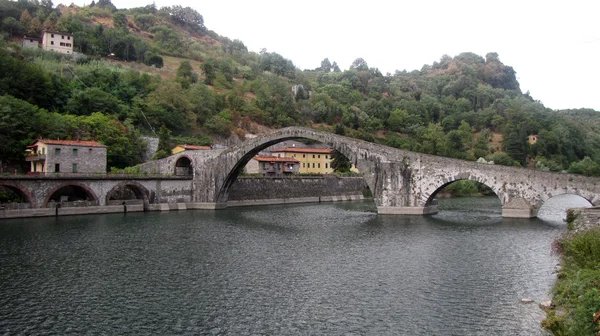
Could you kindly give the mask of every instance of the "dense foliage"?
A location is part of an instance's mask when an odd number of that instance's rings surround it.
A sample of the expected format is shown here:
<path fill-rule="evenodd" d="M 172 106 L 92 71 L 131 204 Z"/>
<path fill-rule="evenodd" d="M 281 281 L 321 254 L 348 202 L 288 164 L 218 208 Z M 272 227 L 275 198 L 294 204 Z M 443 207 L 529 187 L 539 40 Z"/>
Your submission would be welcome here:
<path fill-rule="evenodd" d="M 558 336 L 566 335 L 589 336 L 597 335 L 600 330 L 600 229 L 578 232 L 561 239 L 558 243 L 558 247 L 561 253 L 561 270 L 558 275 L 558 279 L 553 289 L 553 303 L 558 307 L 548 312 L 547 318 L 541 324 Z"/>
<path fill-rule="evenodd" d="M 498 164 L 528 166 L 536 169 L 600 175 L 600 114 L 592 110 L 553 111 L 520 90 L 513 68 L 502 63 L 498 55 L 492 52 L 483 57 L 472 53 L 463 53 L 453 57 L 445 55 L 438 61 L 419 70 L 383 74 L 359 57 L 343 72 L 335 62 L 325 58 L 317 69 L 300 71 L 290 60 L 273 51 L 249 52 L 243 42 L 220 36 L 206 28 L 201 14 L 189 7 L 173 6 L 157 9 L 155 5 L 119 10 L 108 0 L 102 0 L 83 7 L 54 7 L 51 1 L 16 1 L 0 0 L 0 22 L 4 41 L 0 55 L 0 95 L 31 104 L 36 114 L 48 113 L 65 118 L 91 118 L 97 112 L 120 127 L 125 137 L 153 134 L 164 125 L 174 137 L 228 137 L 234 133 L 241 137 L 259 131 L 261 125 L 274 128 L 295 125 L 311 126 L 398 148 L 470 160 L 483 157 Z M 44 52 L 24 49 L 10 40 L 24 34 L 38 37 L 43 29 L 73 33 L 76 51 L 82 53 L 74 60 Z M 76 131 L 56 123 L 63 128 L 46 131 L 41 125 L 6 135 L 21 145 L 0 153 L 4 159 L 16 160 L 20 149 L 36 136 L 101 138 L 99 134 Z M 110 161 L 117 167 L 139 162 L 139 149 L 124 149 Z M 528 142 L 528 135 L 539 134 L 539 141 L 533 145 Z"/>

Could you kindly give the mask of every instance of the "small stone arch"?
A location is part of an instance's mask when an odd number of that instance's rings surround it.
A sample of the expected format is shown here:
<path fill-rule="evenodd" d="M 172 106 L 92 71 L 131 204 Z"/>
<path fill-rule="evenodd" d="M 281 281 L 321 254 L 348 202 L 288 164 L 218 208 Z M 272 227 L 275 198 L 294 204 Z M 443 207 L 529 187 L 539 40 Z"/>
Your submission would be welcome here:
<path fill-rule="evenodd" d="M 111 198 L 115 197 L 118 192 L 124 188 L 127 188 L 135 195 L 136 199 L 141 199 L 144 206 L 144 210 L 147 210 L 148 206 L 152 201 L 149 196 L 150 193 L 148 189 L 139 183 L 134 181 L 123 181 L 114 186 L 106 195 L 105 204 L 109 205 L 110 201 L 114 201 L 114 199 L 111 200 Z M 127 201 L 124 199 L 117 199 L 120 201 Z"/>
<path fill-rule="evenodd" d="M 0 187 L 5 187 L 13 191 L 14 191 L 26 201 L 22 203 L 29 203 L 31 208 L 35 208 L 36 206 L 36 200 L 34 196 L 24 187 L 20 184 L 15 182 L 9 181 L 0 181 Z"/>
<path fill-rule="evenodd" d="M 180 155 L 182 156 L 178 157 L 174 164 L 173 169 L 175 175 L 178 176 L 192 176 L 193 174 L 193 161 L 189 156 L 185 155 Z"/>
<path fill-rule="evenodd" d="M 424 206 L 428 206 L 432 205 L 433 201 L 438 193 L 442 190 L 447 186 L 455 182 L 462 180 L 468 180 L 480 183 L 492 190 L 502 203 L 500 204 L 504 204 L 503 195 L 504 193 L 501 191 L 496 189 L 494 186 L 487 183 L 482 179 L 477 176 L 472 176 L 468 174 L 460 174 L 454 177 L 447 180 L 441 185 L 428 195 L 427 196 Z"/>
<path fill-rule="evenodd" d="M 600 206 L 600 198 L 597 198 L 593 193 L 583 190 L 576 189 L 572 190 L 564 189 L 555 189 L 551 191 L 541 194 L 541 198 L 535 205 L 536 209 L 540 209 L 543 204 L 550 199 L 556 196 L 563 195 L 573 195 L 578 196 L 584 199 L 589 202 L 591 206 Z"/>
<path fill-rule="evenodd" d="M 86 201 L 95 201 L 98 206 L 99 199 L 95 192 L 88 186 L 82 183 L 76 182 L 66 182 L 57 185 L 49 191 L 45 198 L 44 202 L 43 207 L 47 207 L 50 201 L 57 201 L 53 198 L 59 197 L 61 195 L 56 195 L 61 189 L 68 188 L 75 188 L 73 189 L 79 192 L 76 198 L 80 198 L 82 194 L 86 199 Z M 57 200 L 60 202 L 60 199 Z"/>

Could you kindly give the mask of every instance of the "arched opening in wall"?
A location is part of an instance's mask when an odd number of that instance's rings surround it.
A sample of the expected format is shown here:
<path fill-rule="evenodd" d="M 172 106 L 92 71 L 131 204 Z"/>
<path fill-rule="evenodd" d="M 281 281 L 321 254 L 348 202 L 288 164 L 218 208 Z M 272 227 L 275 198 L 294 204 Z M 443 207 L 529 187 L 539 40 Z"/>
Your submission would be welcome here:
<path fill-rule="evenodd" d="M 186 157 L 187 156 L 182 156 L 176 161 L 175 166 L 175 175 L 178 176 L 192 176 L 193 174 L 192 162 L 191 162 L 190 158 Z"/>
<path fill-rule="evenodd" d="M 46 207 L 53 208 L 59 203 L 61 207 L 95 206 L 100 205 L 97 198 L 90 189 L 79 185 L 64 185 L 56 190 L 51 194 L 46 202 Z"/>
<path fill-rule="evenodd" d="M 9 185 L 0 185 L 0 209 L 8 210 L 19 209 L 24 209 L 31 208 L 32 206 L 30 197 L 24 191 L 17 187 Z"/>
<path fill-rule="evenodd" d="M 275 140 L 258 145 L 244 154 L 231 171 L 219 196 L 220 203 L 227 202 L 227 206 L 250 203 L 260 201 L 264 204 L 268 204 L 268 199 L 289 199 L 321 202 L 343 200 L 361 200 L 370 195 L 369 187 L 359 170 L 347 156 L 329 145 L 313 140 L 302 138 L 288 138 Z"/>
<path fill-rule="evenodd" d="M 137 184 L 128 183 L 124 183 L 116 186 L 107 194 L 106 201 L 106 205 L 120 205 L 127 204 L 125 205 L 142 204 L 145 206 L 150 203 L 152 203 L 148 196 L 148 190 L 142 186 Z"/>
<path fill-rule="evenodd" d="M 468 221 L 481 221 L 501 219 L 502 213 L 502 206 L 501 201 L 497 194 L 491 188 L 484 184 L 477 181 L 466 179 L 460 179 L 445 184 L 437 189 L 430 197 L 427 202 L 427 205 L 437 205 L 439 212 L 435 216 L 439 218 L 455 221 L 467 222 Z"/>
<path fill-rule="evenodd" d="M 566 225 L 566 216 L 568 208 L 576 208 L 591 207 L 592 203 L 582 196 L 571 194 L 560 194 L 552 197 L 545 201 L 538 210 L 537 217 L 546 222 L 556 225 Z"/>

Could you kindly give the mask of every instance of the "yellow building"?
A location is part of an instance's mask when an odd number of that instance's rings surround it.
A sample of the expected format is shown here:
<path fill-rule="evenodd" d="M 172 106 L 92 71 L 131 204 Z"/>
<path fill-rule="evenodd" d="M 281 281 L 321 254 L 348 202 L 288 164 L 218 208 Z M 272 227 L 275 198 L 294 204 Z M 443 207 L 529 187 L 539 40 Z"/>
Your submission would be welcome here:
<path fill-rule="evenodd" d="M 334 151 L 333 149 L 319 148 L 307 148 L 289 147 L 271 151 L 275 155 L 293 158 L 300 162 L 299 169 L 299 173 L 311 173 L 324 174 L 333 173 L 333 169 L 331 167 L 331 157 Z"/>
<path fill-rule="evenodd" d="M 172 149 L 172 154 L 176 154 L 182 152 L 182 151 L 197 150 L 209 150 L 212 148 L 209 146 L 201 146 L 182 144 L 184 145 L 178 145 Z"/>

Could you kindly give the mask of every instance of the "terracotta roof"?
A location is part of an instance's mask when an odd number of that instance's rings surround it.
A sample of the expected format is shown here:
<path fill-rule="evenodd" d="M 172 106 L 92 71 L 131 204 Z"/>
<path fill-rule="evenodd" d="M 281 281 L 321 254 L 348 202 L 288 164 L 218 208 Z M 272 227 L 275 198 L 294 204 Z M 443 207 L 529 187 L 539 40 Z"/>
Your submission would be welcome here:
<path fill-rule="evenodd" d="M 209 150 L 213 149 L 209 146 L 200 146 L 194 145 L 181 144 L 176 146 L 177 147 L 181 147 L 185 149 L 186 150 Z"/>
<path fill-rule="evenodd" d="M 286 148 L 274 150 L 271 152 L 287 152 L 300 153 L 321 154 L 330 154 L 334 152 L 334 150 L 333 149 L 323 148 L 303 148 L 293 147 L 290 147 Z"/>
<path fill-rule="evenodd" d="M 260 162 L 289 162 L 298 163 L 301 162 L 293 158 L 285 157 L 265 156 L 255 156 L 254 159 Z"/>
<path fill-rule="evenodd" d="M 26 147 L 29 148 L 37 146 L 37 143 L 42 143 L 52 145 L 63 145 L 71 146 L 94 147 L 107 147 L 99 142 L 93 141 L 71 140 L 64 140 L 44 139 L 38 139 L 31 145 Z"/>

